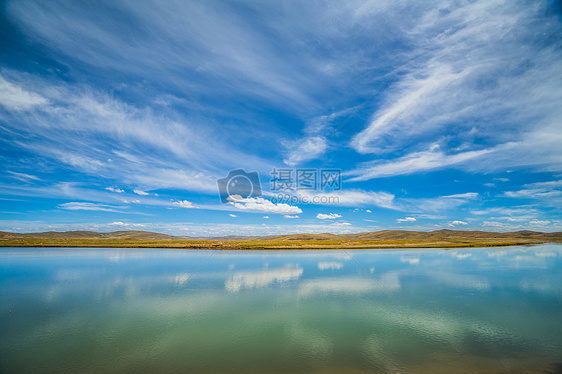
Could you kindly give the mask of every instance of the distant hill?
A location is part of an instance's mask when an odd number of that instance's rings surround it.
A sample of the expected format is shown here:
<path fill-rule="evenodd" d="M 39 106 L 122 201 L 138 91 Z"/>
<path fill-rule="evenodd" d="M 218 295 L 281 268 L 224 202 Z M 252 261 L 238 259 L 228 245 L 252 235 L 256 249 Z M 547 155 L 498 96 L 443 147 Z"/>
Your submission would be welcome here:
<path fill-rule="evenodd" d="M 339 235 L 340 238 L 351 240 L 424 240 L 431 239 L 435 240 L 444 239 L 486 239 L 525 238 L 537 239 L 558 238 L 562 239 L 562 232 L 550 233 L 546 233 L 530 231 L 522 231 L 503 233 L 479 231 L 458 231 L 445 229 L 429 232 L 406 231 L 400 230 L 387 230 L 375 232 L 370 232 L 355 234 L 349 234 Z"/>
<path fill-rule="evenodd" d="M 332 234 L 328 233 L 314 234 L 308 234 L 294 234 L 290 235 L 272 236 L 262 237 L 259 239 L 266 240 L 297 240 L 301 241 L 314 240 L 340 240 L 345 239 L 340 235 Z"/>
<path fill-rule="evenodd" d="M 91 231 L 78 231 L 58 232 L 50 231 L 52 232 L 32 233 L 19 234 L 19 233 L 0 232 L 0 239 L 110 239 L 133 240 L 172 240 L 185 239 L 185 238 L 144 231 L 120 231 L 104 233 L 100 233 Z"/>
<path fill-rule="evenodd" d="M 562 232 L 547 233 L 531 231 L 520 231 L 503 233 L 479 231 L 460 231 L 443 229 L 435 231 L 427 232 L 400 230 L 388 230 L 350 234 L 333 234 L 329 233 L 313 234 L 308 233 L 273 236 L 237 236 L 213 237 L 183 237 L 145 231 L 121 231 L 102 233 L 90 231 L 47 232 L 35 233 L 21 233 L 0 232 L 0 239 L 109 239 L 132 240 L 209 240 L 232 241 L 258 240 L 285 241 L 308 241 L 331 240 L 341 241 L 356 240 L 380 241 L 391 240 L 434 240 L 457 239 L 512 239 L 516 238 L 525 239 L 562 239 Z"/>
<path fill-rule="evenodd" d="M 30 233 L 25 234 L 0 232 L 0 247 L 110 247 L 211 249 L 234 250 L 247 249 L 252 250 L 267 249 L 272 250 L 357 248 L 355 249 L 380 248 L 444 248 L 467 247 L 488 247 L 535 244 L 547 242 L 562 242 L 562 232 L 548 233 L 529 231 L 520 231 L 508 233 L 498 233 L 494 232 L 441 230 L 429 232 L 394 230 L 384 230 L 384 231 L 337 235 L 328 233 L 314 234 L 298 234 L 262 237 L 232 236 L 207 238 L 182 237 L 143 231 L 120 231 L 105 233 L 85 231 Z"/>

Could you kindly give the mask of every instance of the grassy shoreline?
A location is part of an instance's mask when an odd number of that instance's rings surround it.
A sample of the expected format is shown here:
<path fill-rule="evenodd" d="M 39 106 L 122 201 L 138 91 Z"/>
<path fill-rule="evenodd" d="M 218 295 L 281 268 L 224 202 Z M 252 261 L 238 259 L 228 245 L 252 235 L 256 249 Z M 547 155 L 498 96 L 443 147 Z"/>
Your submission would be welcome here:
<path fill-rule="evenodd" d="M 390 249 L 413 248 L 452 248 L 495 247 L 537 244 L 552 242 L 562 242 L 562 233 L 544 233 L 529 231 L 521 231 L 510 233 L 494 233 L 490 232 L 441 230 L 430 232 L 383 230 L 385 231 L 337 235 L 328 233 L 318 234 L 298 234 L 264 237 L 240 237 L 202 238 L 180 237 L 142 231 L 121 231 L 106 233 L 86 231 L 30 233 L 24 234 L 0 232 L 0 247 L 72 247 L 155 248 L 201 249 L 222 250 L 326 250 L 349 249 Z"/>
<path fill-rule="evenodd" d="M 117 248 L 160 248 L 226 250 L 326 250 L 349 249 L 391 249 L 414 248 L 454 248 L 497 247 L 523 245 L 538 244 L 549 242 L 562 242 L 558 240 L 513 239 L 493 240 L 444 240 L 434 241 L 388 240 L 334 241 L 330 240 L 300 241 L 286 241 L 246 240 L 242 241 L 200 240 L 138 240 L 130 239 L 126 240 L 116 239 L 0 239 L 0 247 L 69 247 L 78 248 L 82 247 Z"/>

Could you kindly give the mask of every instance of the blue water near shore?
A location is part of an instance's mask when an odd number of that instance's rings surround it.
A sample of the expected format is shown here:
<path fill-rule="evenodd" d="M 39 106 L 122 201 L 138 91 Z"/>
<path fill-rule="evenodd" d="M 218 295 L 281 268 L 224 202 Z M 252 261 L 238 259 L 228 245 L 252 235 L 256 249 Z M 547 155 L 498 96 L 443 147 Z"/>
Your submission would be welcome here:
<path fill-rule="evenodd" d="M 562 245 L 547 244 L 538 246 L 444 250 L 440 249 L 337 251 L 208 251 L 161 249 L 100 249 L 0 248 L 0 373 L 433 373 L 562 373 Z"/>

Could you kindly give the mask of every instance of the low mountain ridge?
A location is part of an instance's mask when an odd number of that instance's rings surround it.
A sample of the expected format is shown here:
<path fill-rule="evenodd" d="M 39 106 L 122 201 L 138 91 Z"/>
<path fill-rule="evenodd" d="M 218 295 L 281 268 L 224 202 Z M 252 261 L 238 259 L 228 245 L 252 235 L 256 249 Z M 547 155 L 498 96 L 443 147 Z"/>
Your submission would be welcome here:
<path fill-rule="evenodd" d="M 214 237 L 194 237 L 176 236 L 146 231 L 125 231 L 105 232 L 81 231 L 25 233 L 0 232 L 0 239 L 108 239 L 131 240 L 214 240 L 225 241 L 234 240 L 239 241 L 254 240 L 277 241 L 323 241 L 330 240 L 334 241 L 365 240 L 371 241 L 396 240 L 434 240 L 457 239 L 498 239 L 515 238 L 546 239 L 562 239 L 562 232 L 545 233 L 526 230 L 505 233 L 478 231 L 463 231 L 443 229 L 429 232 L 398 230 L 387 230 L 349 234 L 334 234 L 330 233 L 312 234 L 307 233 L 271 236 L 238 236 Z"/>

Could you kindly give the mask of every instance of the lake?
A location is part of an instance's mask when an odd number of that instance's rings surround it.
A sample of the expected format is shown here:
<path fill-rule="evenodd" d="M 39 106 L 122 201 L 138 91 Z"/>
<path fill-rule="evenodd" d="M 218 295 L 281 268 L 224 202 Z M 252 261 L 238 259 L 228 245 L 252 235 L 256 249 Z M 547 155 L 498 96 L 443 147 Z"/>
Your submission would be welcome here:
<path fill-rule="evenodd" d="M 562 373 L 562 245 L 547 244 L 534 246 L 501 248 L 334 251 L 209 251 L 164 249 L 0 248 L 0 373 L 389 373 Z"/>

